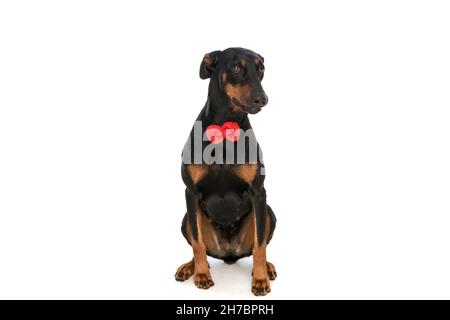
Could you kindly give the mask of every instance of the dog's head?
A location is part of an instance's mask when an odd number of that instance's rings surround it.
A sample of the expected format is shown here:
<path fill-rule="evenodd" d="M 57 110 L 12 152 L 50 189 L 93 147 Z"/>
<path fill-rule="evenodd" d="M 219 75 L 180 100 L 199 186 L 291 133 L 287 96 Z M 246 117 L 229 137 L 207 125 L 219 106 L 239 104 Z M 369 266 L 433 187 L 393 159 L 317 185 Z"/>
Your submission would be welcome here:
<path fill-rule="evenodd" d="M 219 88 L 229 100 L 229 105 L 232 110 L 236 112 L 244 112 L 254 114 L 260 111 L 268 102 L 268 98 L 261 84 L 264 74 L 264 60 L 262 56 L 250 50 L 241 48 L 230 48 L 223 51 L 214 51 L 205 55 L 201 63 L 200 70 L 200 78 L 205 79 L 210 78 L 218 81 Z"/>

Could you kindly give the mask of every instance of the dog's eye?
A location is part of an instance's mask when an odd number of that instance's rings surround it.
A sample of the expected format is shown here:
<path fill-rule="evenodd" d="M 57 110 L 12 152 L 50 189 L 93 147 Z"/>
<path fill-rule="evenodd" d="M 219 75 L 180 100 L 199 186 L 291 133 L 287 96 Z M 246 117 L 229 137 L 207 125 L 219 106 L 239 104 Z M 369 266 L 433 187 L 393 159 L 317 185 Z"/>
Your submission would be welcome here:
<path fill-rule="evenodd" d="M 236 74 L 237 74 L 241 71 L 241 67 L 238 65 L 234 65 L 232 68 L 232 72 Z"/>

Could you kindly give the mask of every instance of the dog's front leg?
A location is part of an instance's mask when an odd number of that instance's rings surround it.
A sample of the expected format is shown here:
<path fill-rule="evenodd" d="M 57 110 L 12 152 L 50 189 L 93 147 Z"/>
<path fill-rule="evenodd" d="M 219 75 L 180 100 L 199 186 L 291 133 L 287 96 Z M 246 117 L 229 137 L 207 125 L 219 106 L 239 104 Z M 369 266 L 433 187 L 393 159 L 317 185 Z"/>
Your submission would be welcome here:
<path fill-rule="evenodd" d="M 202 220 L 203 215 L 200 208 L 199 202 L 200 198 L 200 193 L 196 190 L 188 189 L 186 191 L 186 197 L 187 211 L 189 222 L 188 224 L 190 229 L 191 245 L 193 249 L 194 261 L 194 283 L 199 288 L 207 289 L 214 285 L 209 269 L 206 253 L 206 248 L 203 239 L 201 225 L 202 227 Z"/>
<path fill-rule="evenodd" d="M 265 189 L 262 187 L 251 187 L 251 196 L 252 200 L 255 225 L 254 243 L 252 252 L 253 256 L 252 291 L 255 295 L 265 295 L 270 292 L 270 284 L 267 270 L 266 249 L 267 243 L 266 194 Z"/>

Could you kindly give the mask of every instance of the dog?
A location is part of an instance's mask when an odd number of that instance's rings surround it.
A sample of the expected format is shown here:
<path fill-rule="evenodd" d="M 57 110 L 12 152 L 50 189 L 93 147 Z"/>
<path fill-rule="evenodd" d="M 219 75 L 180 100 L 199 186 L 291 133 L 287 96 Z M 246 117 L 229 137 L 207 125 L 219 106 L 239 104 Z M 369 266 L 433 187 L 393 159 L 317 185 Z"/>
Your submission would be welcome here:
<path fill-rule="evenodd" d="M 264 60 L 262 56 L 250 50 L 242 48 L 229 48 L 223 51 L 214 51 L 205 55 L 201 63 L 199 75 L 201 79 L 210 79 L 207 102 L 198 117 L 183 150 L 182 178 L 186 188 L 185 192 L 187 211 L 183 219 L 181 232 L 193 249 L 193 259 L 179 267 L 175 275 L 176 280 L 185 281 L 193 275 L 195 284 L 198 288 L 207 289 L 214 285 L 209 269 L 207 256 L 221 259 L 230 265 L 242 257 L 253 256 L 252 291 L 256 296 L 265 295 L 270 292 L 270 280 L 274 280 L 277 275 L 274 265 L 266 260 L 266 247 L 272 237 L 276 223 L 274 212 L 266 202 L 266 192 L 264 186 L 265 169 L 262 159 L 262 154 L 249 122 L 248 115 L 258 113 L 268 102 L 268 98 L 261 84 L 264 74 Z"/>

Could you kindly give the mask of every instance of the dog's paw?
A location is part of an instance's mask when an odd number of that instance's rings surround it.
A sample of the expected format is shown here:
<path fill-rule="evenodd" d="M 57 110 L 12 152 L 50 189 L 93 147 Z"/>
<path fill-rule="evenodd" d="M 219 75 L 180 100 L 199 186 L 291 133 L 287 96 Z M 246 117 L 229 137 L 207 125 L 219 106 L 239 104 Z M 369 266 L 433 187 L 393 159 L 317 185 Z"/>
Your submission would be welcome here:
<path fill-rule="evenodd" d="M 254 277 L 252 280 L 252 293 L 257 296 L 264 296 L 271 291 L 270 286 L 269 278 L 267 277 L 263 278 L 259 278 L 259 279 Z"/>
<path fill-rule="evenodd" d="M 215 284 L 214 283 L 211 276 L 208 271 L 208 273 L 196 273 L 194 276 L 194 282 L 197 287 L 201 289 L 207 289 L 213 286 Z"/>
<path fill-rule="evenodd" d="M 190 278 L 194 272 L 194 263 L 195 262 L 191 261 L 190 262 L 183 264 L 178 268 L 175 274 L 175 279 L 178 281 L 184 281 Z"/>
<path fill-rule="evenodd" d="M 268 262 L 266 263 L 267 267 L 267 272 L 270 280 L 275 280 L 277 276 L 277 273 L 275 267 L 272 263 Z"/>

